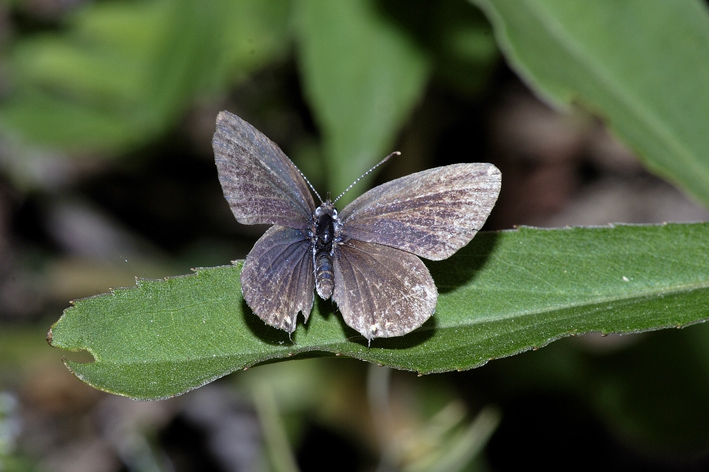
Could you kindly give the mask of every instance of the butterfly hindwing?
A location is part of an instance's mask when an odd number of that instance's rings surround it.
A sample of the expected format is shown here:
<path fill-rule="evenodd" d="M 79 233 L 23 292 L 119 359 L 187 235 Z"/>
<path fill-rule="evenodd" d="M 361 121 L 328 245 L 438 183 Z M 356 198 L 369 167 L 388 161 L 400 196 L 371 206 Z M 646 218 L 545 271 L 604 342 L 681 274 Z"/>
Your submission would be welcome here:
<path fill-rule="evenodd" d="M 290 334 L 295 330 L 298 313 L 302 312 L 306 322 L 312 309 L 314 298 L 314 276 L 312 256 L 310 250 L 310 242 L 301 231 L 276 225 L 270 228 L 256 243 L 246 259 L 241 274 L 242 292 L 245 300 L 253 312 L 269 325 L 286 331 Z"/>
<path fill-rule="evenodd" d="M 333 259 L 335 286 L 332 298 L 341 313 L 346 324 L 360 333 L 366 338 L 401 336 L 421 326 L 434 312 L 437 298 L 437 288 L 427 268 L 417 256 L 394 248 L 355 240 L 351 240 L 339 246 L 335 251 Z"/>

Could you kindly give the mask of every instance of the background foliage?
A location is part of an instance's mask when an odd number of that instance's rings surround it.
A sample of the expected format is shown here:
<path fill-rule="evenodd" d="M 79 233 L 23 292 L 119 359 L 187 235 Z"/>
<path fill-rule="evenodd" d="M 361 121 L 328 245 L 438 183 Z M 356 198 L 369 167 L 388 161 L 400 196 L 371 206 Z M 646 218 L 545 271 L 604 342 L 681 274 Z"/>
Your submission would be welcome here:
<path fill-rule="evenodd" d="M 341 191 L 360 173 L 395 148 L 404 152 L 377 179 L 459 161 L 493 161 L 504 174 L 503 193 L 487 228 L 707 220 L 706 211 L 639 167 L 638 161 L 603 131 L 604 122 L 648 169 L 706 205 L 709 201 L 709 148 L 703 128 L 709 107 L 709 14 L 701 2 L 513 0 L 463 2 L 280 0 L 115 2 L 9 2 L 0 6 L 0 427 L 0 460 L 7 469 L 69 470 L 88 460 L 109 470 L 151 470 L 308 468 L 328 446 L 347 452 L 352 470 L 365 470 L 378 463 L 411 470 L 461 470 L 485 464 L 494 469 L 513 467 L 512 449 L 529 464 L 567 464 L 564 453 L 583 458 L 588 466 L 680 469 L 707 466 L 707 334 L 705 326 L 626 337 L 569 339 L 467 372 L 418 377 L 343 359 L 314 359 L 263 366 L 234 375 L 177 399 L 154 403 L 134 403 L 93 390 L 70 377 L 41 338 L 71 299 L 103 293 L 110 287 L 134 286 L 134 278 L 186 274 L 190 267 L 218 266 L 245 255 L 262 229 L 237 226 L 220 194 L 209 145 L 216 113 L 223 108 L 241 115 L 278 143 L 321 190 Z M 433 272 L 444 292 L 439 324 L 461 317 L 464 336 L 491 333 L 492 358 L 545 344 L 564 334 L 591 330 L 624 332 L 678 325 L 706 319 L 706 224 L 551 231 L 529 230 L 485 236 Z M 98 346 L 143 346 L 145 352 L 127 351 L 138 361 L 157 346 L 144 336 L 162 332 L 130 327 L 132 320 L 112 302 L 102 309 L 102 326 L 83 308 L 111 299 L 98 296 L 70 308 L 83 328 L 65 347 L 88 347 L 100 329 L 107 339 Z M 353 342 L 328 349 L 393 365 L 416 350 L 396 345 L 368 350 Z M 483 253 L 495 237 L 501 241 L 477 276 L 448 284 L 448 271 Z M 336 318 L 315 316 L 301 340 L 303 348 L 324 346 L 316 331 L 329 329 L 336 343 L 345 339 Z M 497 328 L 480 330 L 486 297 L 528 313 L 496 317 Z M 184 351 L 210 343 L 197 328 L 168 347 Z M 141 379 L 158 396 L 172 394 L 143 374 L 112 390 L 127 393 Z M 239 294 L 234 273 L 205 286 Z M 223 357 L 217 373 L 252 364 Z M 79 353 L 69 355 L 75 369 L 94 367 Z M 192 280 L 178 277 L 167 282 L 141 282 L 141 289 Z M 483 363 L 485 357 L 446 368 L 467 368 Z M 523 320 L 538 320 L 527 332 L 514 326 Z M 275 339 L 256 361 L 282 347 Z M 114 298 L 138 294 L 135 289 L 115 292 Z M 216 448 L 222 433 L 229 437 L 228 447 Z M 179 365 L 167 384 L 189 369 Z M 556 290 L 562 302 L 543 298 Z"/>

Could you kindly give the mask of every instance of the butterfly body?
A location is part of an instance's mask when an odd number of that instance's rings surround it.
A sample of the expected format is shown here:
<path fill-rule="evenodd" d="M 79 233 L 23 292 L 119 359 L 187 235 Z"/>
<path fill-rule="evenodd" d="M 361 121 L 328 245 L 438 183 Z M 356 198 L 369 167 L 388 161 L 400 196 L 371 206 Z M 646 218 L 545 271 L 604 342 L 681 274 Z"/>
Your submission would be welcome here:
<path fill-rule="evenodd" d="M 500 171 L 491 164 L 480 163 L 448 165 L 416 173 L 388 182 L 366 192 L 339 212 L 329 200 L 316 207 L 305 179 L 278 146 L 249 124 L 230 112 L 220 112 L 213 143 L 219 178 L 225 196 L 237 221 L 246 224 L 272 224 L 246 257 L 241 275 L 242 294 L 252 311 L 269 325 L 293 333 L 300 312 L 307 323 L 316 291 L 321 298 L 334 300 L 346 324 L 370 341 L 374 338 L 401 336 L 421 326 L 435 311 L 438 292 L 430 273 L 419 257 L 434 260 L 446 259 L 472 239 L 485 221 L 499 194 L 501 179 Z"/>
<path fill-rule="evenodd" d="M 311 249 L 315 271 L 315 284 L 318 295 L 325 300 L 331 298 L 334 288 L 333 257 L 338 246 L 341 242 L 341 234 L 342 226 L 337 211 L 329 200 L 318 207 L 313 214 L 313 225 L 311 231 Z"/>

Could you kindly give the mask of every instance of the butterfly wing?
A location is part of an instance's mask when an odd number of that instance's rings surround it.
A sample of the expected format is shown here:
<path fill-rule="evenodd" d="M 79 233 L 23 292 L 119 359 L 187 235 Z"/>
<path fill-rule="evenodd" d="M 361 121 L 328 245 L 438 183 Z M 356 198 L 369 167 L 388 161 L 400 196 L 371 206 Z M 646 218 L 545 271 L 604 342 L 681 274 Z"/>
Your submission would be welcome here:
<path fill-rule="evenodd" d="M 313 306 L 314 294 L 314 276 L 313 263 L 309 247 L 310 241 L 301 231 L 276 225 L 271 227 L 256 243 L 246 259 L 241 274 L 242 292 L 245 300 L 253 312 L 269 325 L 286 331 L 290 334 L 295 330 L 298 312 L 302 312 L 306 322 Z"/>
<path fill-rule="evenodd" d="M 501 173 L 494 165 L 485 163 L 448 165 L 412 174 L 383 184 L 367 192 L 348 205 L 340 214 L 345 238 L 391 246 L 433 260 L 445 259 L 470 242 L 485 222 L 497 199 L 501 185 Z"/>
<path fill-rule="evenodd" d="M 393 337 L 403 335 L 421 326 L 434 312 L 437 299 L 437 290 L 434 282 L 423 262 L 413 254 L 389 247 L 355 240 L 351 240 L 337 247 L 333 257 L 335 284 L 332 298 L 336 303 L 345 323 L 370 340 L 376 337 Z"/>
<path fill-rule="evenodd" d="M 274 224 L 301 229 L 307 227 L 315 207 L 314 202 L 306 183 L 295 166 L 276 144 L 248 123 L 231 113 L 223 111 L 218 114 L 215 133 L 212 141 L 219 178 L 225 196 L 237 221 L 243 224 Z"/>

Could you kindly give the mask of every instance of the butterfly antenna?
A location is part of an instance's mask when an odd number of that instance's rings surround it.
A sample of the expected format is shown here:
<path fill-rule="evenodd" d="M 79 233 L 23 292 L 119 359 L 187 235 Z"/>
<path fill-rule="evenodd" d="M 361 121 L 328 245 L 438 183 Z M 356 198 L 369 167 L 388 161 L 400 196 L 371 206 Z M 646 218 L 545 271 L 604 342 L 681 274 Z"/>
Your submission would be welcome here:
<path fill-rule="evenodd" d="M 315 189 L 314 187 L 305 175 L 298 167 L 293 164 L 298 171 L 301 176 L 305 181 L 314 194 L 315 194 L 320 201 L 322 203 L 324 202 L 323 201 L 319 194 Z"/>
<path fill-rule="evenodd" d="M 353 187 L 363 178 L 372 172 L 381 165 L 388 161 L 391 158 L 395 156 L 401 155 L 401 152 L 395 151 L 390 154 L 383 159 L 378 163 L 364 173 L 358 178 L 337 197 L 332 203 L 336 202 L 346 193 Z"/>

